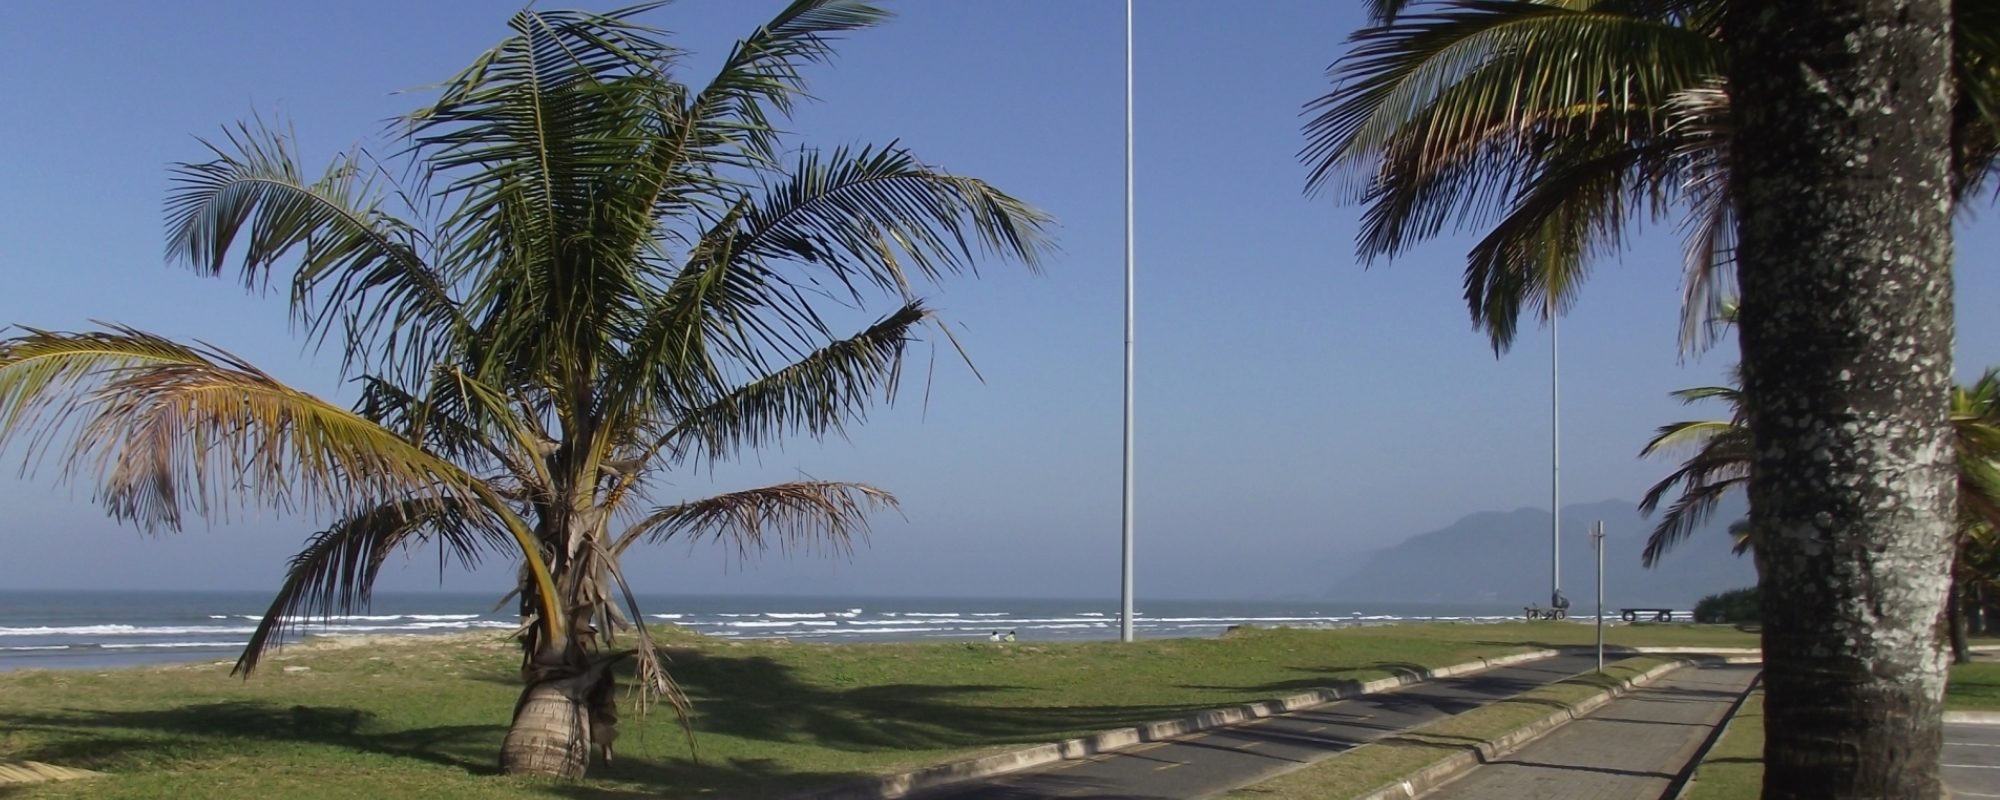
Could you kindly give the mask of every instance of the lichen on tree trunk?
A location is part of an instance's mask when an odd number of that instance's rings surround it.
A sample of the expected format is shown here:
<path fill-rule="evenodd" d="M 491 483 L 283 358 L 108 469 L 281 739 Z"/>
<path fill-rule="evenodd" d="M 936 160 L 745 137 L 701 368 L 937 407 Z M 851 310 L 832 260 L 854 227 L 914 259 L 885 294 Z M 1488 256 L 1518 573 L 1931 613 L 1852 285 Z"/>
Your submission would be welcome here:
<path fill-rule="evenodd" d="M 1947 407 L 1951 376 L 1950 0 L 1762 0 L 1732 4 L 1728 24 L 1735 137 L 1732 145 L 1745 395 L 1755 446 L 1750 498 L 1762 587 L 1767 723 L 1765 798 L 1937 798 L 1945 665 L 1936 630 L 1948 583 L 1955 498 Z"/>

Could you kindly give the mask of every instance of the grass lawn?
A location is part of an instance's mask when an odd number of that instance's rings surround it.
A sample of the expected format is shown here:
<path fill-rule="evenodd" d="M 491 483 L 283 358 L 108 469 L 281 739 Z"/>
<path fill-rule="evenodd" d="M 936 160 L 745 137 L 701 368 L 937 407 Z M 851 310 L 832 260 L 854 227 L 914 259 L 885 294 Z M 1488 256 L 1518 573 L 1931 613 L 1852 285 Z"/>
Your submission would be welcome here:
<path fill-rule="evenodd" d="M 1762 754 L 1764 735 L 1763 694 L 1759 690 L 1747 700 L 1726 733 L 1699 768 L 1689 798 L 1693 800 L 1754 800 L 1760 796 L 1763 775 Z M 1949 710 L 2000 710 L 2000 663 L 1978 662 L 1952 666 L 1946 701 Z"/>
<path fill-rule="evenodd" d="M 669 711 L 626 720 L 615 766 L 595 768 L 588 782 L 562 785 L 496 776 L 492 765 L 518 690 L 514 650 L 498 638 L 468 637 L 343 648 L 295 647 L 272 659 L 251 680 L 232 679 L 219 664 L 90 671 L 0 672 L 0 761 L 29 760 L 108 772 L 106 779 L 0 788 L 4 798 L 284 797 L 289 798 L 537 798 L 765 796 L 1176 715 L 1212 706 L 1272 697 L 1344 680 L 1368 679 L 1546 644 L 1583 644 L 1592 640 L 1589 626 L 1545 623 L 1401 625 L 1328 631 L 1262 630 L 1227 638 L 1111 643 L 987 643 L 839 645 L 717 641 L 671 633 L 673 671 L 696 701 L 696 759 Z M 1641 625 L 1613 629 L 1613 644 L 1754 646 L 1754 636 L 1715 626 Z"/>
<path fill-rule="evenodd" d="M 1755 800 L 1761 796 L 1762 768 L 1762 752 L 1764 733 L 1763 692 L 1759 690 L 1749 695 L 1732 720 L 1724 735 L 1710 751 L 1697 772 L 1686 796 L 1688 800 L 1725 800 L 1733 798 Z"/>
<path fill-rule="evenodd" d="M 1467 749 L 1478 742 L 1492 740 L 1604 691 L 1609 687 L 1668 661 L 1663 658 L 1638 657 L 1606 665 L 1605 673 L 1582 675 L 1442 720 L 1410 732 L 1391 736 L 1272 780 L 1225 795 L 1226 800 L 1335 800 L 1360 796 Z"/>

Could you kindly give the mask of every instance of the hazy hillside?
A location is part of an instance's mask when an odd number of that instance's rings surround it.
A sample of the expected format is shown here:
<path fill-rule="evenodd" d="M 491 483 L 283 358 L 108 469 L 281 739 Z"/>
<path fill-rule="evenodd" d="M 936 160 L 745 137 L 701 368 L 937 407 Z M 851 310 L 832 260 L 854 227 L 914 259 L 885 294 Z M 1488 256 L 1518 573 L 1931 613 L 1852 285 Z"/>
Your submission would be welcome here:
<path fill-rule="evenodd" d="M 1415 536 L 1399 545 L 1362 557 L 1326 595 L 1330 599 L 1393 602 L 1492 602 L 1523 605 L 1549 602 L 1550 518 L 1547 510 L 1526 508 L 1510 512 L 1484 512 L 1470 515 L 1441 530 Z M 1595 560 L 1587 535 L 1591 522 L 1605 521 L 1609 548 L 1606 554 L 1606 606 L 1668 606 L 1687 610 L 1702 595 L 1755 583 L 1755 570 L 1750 558 L 1732 556 L 1726 527 L 1746 512 L 1746 502 L 1740 496 L 1725 502 L 1709 525 L 1668 554 L 1657 569 L 1643 569 L 1638 558 L 1654 521 L 1641 519 L 1633 502 L 1617 500 L 1565 506 L 1562 519 L 1562 587 L 1578 611 L 1594 605 Z"/>

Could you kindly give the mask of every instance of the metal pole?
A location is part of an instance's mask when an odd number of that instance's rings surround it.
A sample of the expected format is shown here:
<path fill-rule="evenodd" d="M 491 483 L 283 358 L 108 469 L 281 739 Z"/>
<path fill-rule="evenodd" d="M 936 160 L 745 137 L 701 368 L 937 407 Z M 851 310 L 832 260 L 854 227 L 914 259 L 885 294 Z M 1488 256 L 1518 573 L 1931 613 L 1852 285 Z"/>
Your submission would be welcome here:
<path fill-rule="evenodd" d="M 1600 673 L 1604 669 L 1604 564 L 1606 540 L 1603 521 L 1599 520 L 1594 525 L 1591 535 L 1597 559 L 1596 612 L 1596 642 L 1597 668 Z"/>
<path fill-rule="evenodd" d="M 1120 640 L 1124 642 L 1134 641 L 1134 517 L 1135 503 L 1134 456 L 1134 398 L 1135 276 L 1133 114 L 1133 2 L 1126 0 L 1126 64 L 1125 211 L 1125 260 L 1124 431 L 1122 579 Z"/>
<path fill-rule="evenodd" d="M 1551 305 L 1549 316 L 1551 336 L 1551 406 L 1552 424 L 1551 445 L 1552 483 L 1551 578 L 1552 582 L 1551 605 L 1557 605 L 1560 594 L 1561 563 L 1559 546 L 1560 516 L 1561 511 L 1560 494 L 1559 384 L 1557 315 Z"/>

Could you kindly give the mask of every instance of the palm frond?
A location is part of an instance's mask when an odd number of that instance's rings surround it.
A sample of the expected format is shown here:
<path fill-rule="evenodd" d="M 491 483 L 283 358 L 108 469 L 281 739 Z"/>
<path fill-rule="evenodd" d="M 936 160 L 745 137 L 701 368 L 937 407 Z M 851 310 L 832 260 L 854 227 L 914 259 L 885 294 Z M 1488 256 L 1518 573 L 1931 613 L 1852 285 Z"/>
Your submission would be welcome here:
<path fill-rule="evenodd" d="M 149 527 L 178 528 L 189 503 L 203 516 L 223 515 L 238 501 L 339 512 L 409 495 L 442 498 L 469 493 L 475 480 L 447 462 L 354 413 L 287 386 L 229 354 L 209 348 L 187 346 L 133 329 L 115 328 L 110 331 L 77 334 L 37 331 L 0 343 L 0 406 L 8 423 L 0 431 L 0 447 L 29 427 L 74 438 L 66 450 L 71 470 L 94 463 L 102 484 L 99 496 L 113 515 Z M 46 437 L 35 444 L 42 449 L 54 445 Z"/>
<path fill-rule="evenodd" d="M 893 398 L 898 386 L 904 353 L 916 327 L 931 319 L 928 310 L 912 302 L 854 336 L 831 343 L 788 366 L 747 383 L 704 406 L 682 412 L 671 427 L 657 436 L 647 455 L 669 447 L 685 458 L 698 446 L 713 459 L 774 443 L 785 435 L 803 433 L 817 437 L 840 429 L 847 421 L 861 417 L 876 398 Z"/>
<path fill-rule="evenodd" d="M 1678 422 L 1661 427 L 1642 449 L 1639 455 L 1643 458 L 1690 447 L 1701 448 L 1718 438 L 1731 437 L 1743 438 L 1747 436 L 1745 429 L 1733 422 L 1709 420 Z"/>
<path fill-rule="evenodd" d="M 685 118 L 698 123 L 700 132 L 735 144 L 757 161 L 769 162 L 776 157 L 777 132 L 772 115 L 788 116 L 806 89 L 800 68 L 829 61 L 833 55 L 832 40 L 840 34 L 873 26 L 889 18 L 888 12 L 862 0 L 795 0 L 775 17 L 733 47 L 716 76 L 690 102 Z"/>
<path fill-rule="evenodd" d="M 290 562 L 284 581 L 250 638 L 231 674 L 250 675 L 266 652 L 279 645 L 287 635 L 313 620 L 368 610 L 380 566 L 396 551 L 436 541 L 443 557 L 448 556 L 469 569 L 476 566 L 483 552 L 494 547 L 507 548 L 512 542 L 479 522 L 484 513 L 479 507 L 452 500 L 441 504 L 429 499 L 394 501 L 361 511 L 314 535 Z"/>
<path fill-rule="evenodd" d="M 97 473 L 98 497 L 111 515 L 149 529 L 179 529 L 188 506 L 206 519 L 228 519 L 231 508 L 253 505 L 346 515 L 389 502 L 427 502 L 443 509 L 470 502 L 482 506 L 514 536 L 527 571 L 552 599 L 552 580 L 535 537 L 484 482 L 453 463 L 355 413 L 287 386 L 228 353 L 204 346 L 190 346 L 126 327 L 99 332 L 65 333 L 34 330 L 0 343 L 0 450 L 30 430 L 39 431 L 26 447 L 30 460 L 47 451 L 61 452 L 69 475 L 90 467 Z M 558 635 L 566 624 L 561 609 L 545 602 L 542 624 Z"/>
<path fill-rule="evenodd" d="M 1648 568 L 1656 566 L 1667 551 L 1688 538 L 1711 518 L 1722 497 L 1747 485 L 1748 477 L 1727 478 L 1700 483 L 1690 483 L 1684 492 L 1669 508 L 1653 531 L 1649 535 L 1642 553 L 1642 565 Z"/>
<path fill-rule="evenodd" d="M 342 156 L 319 179 L 307 180 L 288 139 L 259 124 L 241 123 L 225 132 L 226 147 L 204 141 L 215 158 L 205 162 L 178 164 L 173 170 L 175 184 L 166 203 L 169 230 L 168 257 L 209 276 L 223 273 L 232 252 L 239 253 L 241 279 L 251 288 L 269 282 L 275 269 L 291 257 L 298 261 L 290 281 L 292 309 L 317 343 L 340 331 L 344 370 L 360 363 L 398 363 L 407 371 L 421 370 L 443 338 L 463 333 L 465 323 L 446 279 L 435 272 L 417 252 L 427 241 L 415 227 L 385 212 L 374 182 L 379 171 L 360 156 Z M 393 358 L 371 359 L 377 353 Z"/>
<path fill-rule="evenodd" d="M 636 542 L 658 543 L 678 538 L 690 541 L 713 540 L 733 545 L 740 558 L 776 546 L 788 554 L 796 549 L 825 546 L 835 553 L 848 553 L 855 537 L 865 535 L 870 511 L 898 506 L 893 495 L 865 484 L 819 481 L 807 481 L 779 484 L 656 509 L 630 527 L 619 538 L 612 551 L 619 554 Z"/>

